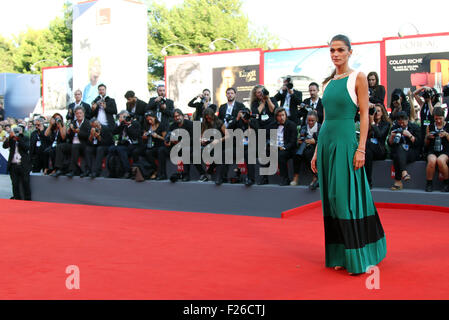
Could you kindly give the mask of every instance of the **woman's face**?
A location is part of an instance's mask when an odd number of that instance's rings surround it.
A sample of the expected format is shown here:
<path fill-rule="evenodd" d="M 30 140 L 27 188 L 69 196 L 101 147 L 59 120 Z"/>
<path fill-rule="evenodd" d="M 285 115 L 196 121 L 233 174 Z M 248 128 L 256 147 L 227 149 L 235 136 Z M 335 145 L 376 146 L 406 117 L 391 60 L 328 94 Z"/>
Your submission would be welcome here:
<path fill-rule="evenodd" d="M 375 87 L 376 85 L 376 77 L 373 75 L 372 75 L 368 77 L 368 81 L 369 87 Z"/>
<path fill-rule="evenodd" d="M 307 121 L 309 128 L 313 128 L 314 124 L 315 126 L 316 121 L 317 121 L 315 116 L 308 116 L 307 119 Z"/>
<path fill-rule="evenodd" d="M 258 88 L 256 91 L 255 96 L 256 94 L 257 99 L 262 100 L 263 98 L 262 88 Z"/>
<path fill-rule="evenodd" d="M 350 51 L 347 45 L 342 41 L 338 40 L 331 42 L 330 49 L 330 53 L 332 61 L 336 67 L 345 66 L 343 65 L 347 64 L 352 53 L 352 48 Z"/>
<path fill-rule="evenodd" d="M 206 122 L 210 124 L 214 121 L 213 120 L 211 116 L 207 115 L 205 117 Z"/>
<path fill-rule="evenodd" d="M 381 119 L 382 115 L 382 108 L 380 106 L 376 106 L 375 109 L 376 109 L 375 120 L 377 120 Z"/>
<path fill-rule="evenodd" d="M 394 101 L 393 102 L 393 106 L 396 108 L 400 106 L 402 101 L 402 99 L 400 96 L 399 99 Z"/>
<path fill-rule="evenodd" d="M 155 121 L 155 118 L 150 116 L 147 117 L 148 122 L 150 125 L 154 125 Z"/>
<path fill-rule="evenodd" d="M 439 127 L 441 127 L 444 123 L 444 117 L 440 116 L 434 116 L 435 124 Z"/>

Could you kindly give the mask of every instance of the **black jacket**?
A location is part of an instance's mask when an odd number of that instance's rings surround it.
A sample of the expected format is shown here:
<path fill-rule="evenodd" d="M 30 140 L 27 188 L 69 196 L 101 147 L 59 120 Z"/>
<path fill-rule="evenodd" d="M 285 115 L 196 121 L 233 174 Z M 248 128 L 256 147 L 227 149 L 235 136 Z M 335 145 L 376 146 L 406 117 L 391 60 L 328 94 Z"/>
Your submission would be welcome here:
<path fill-rule="evenodd" d="M 302 92 L 297 90 L 293 89 L 293 94 L 290 99 L 290 106 L 289 108 L 290 116 L 287 118 L 297 124 L 301 123 L 298 121 L 300 121 L 298 111 L 298 107 L 302 102 Z M 280 107 L 284 107 L 285 100 L 288 92 L 284 92 L 283 91 L 281 95 L 280 90 L 274 97 L 277 102 L 278 100 Z"/>
<path fill-rule="evenodd" d="M 420 154 L 421 150 L 422 140 L 420 127 L 417 125 L 409 121 L 408 124 L 408 131 L 415 137 L 415 141 L 413 144 L 412 141 L 408 138 L 402 137 L 402 139 L 405 139 L 405 143 L 410 146 L 409 147 L 411 151 L 416 153 L 417 157 Z M 394 124 L 392 128 L 391 127 L 391 131 L 390 135 L 396 134 L 392 131 L 394 131 L 400 127 L 398 124 Z M 392 148 L 392 152 L 394 153 L 395 149 L 399 145 L 389 144 Z"/>
<path fill-rule="evenodd" d="M 93 141 L 95 140 L 92 140 L 92 142 L 88 139 L 88 145 L 91 146 L 97 147 L 100 146 L 110 146 L 114 144 L 113 137 L 111 129 L 107 126 L 102 125 L 101 127 L 100 136 L 101 140 L 98 141 L 97 144 L 94 144 Z"/>
<path fill-rule="evenodd" d="M 114 117 L 117 113 L 117 108 L 116 103 L 114 99 L 107 96 L 105 97 L 106 106 L 105 110 L 108 126 L 109 128 L 113 129 L 115 126 L 115 122 Z M 101 106 L 97 105 L 97 108 L 91 112 L 91 118 L 96 117 L 94 118 L 98 118 L 98 115 L 100 107 Z M 93 102 L 93 103 L 97 103 L 101 98 L 99 95 Z"/>
<path fill-rule="evenodd" d="M 18 150 L 21 157 L 21 163 L 23 168 L 27 171 L 31 171 L 31 163 L 29 153 L 29 139 L 22 134 L 20 134 L 17 141 L 8 137 L 3 143 L 3 149 L 9 149 L 9 155 L 7 169 L 10 170 L 11 165 L 15 152 L 16 144 L 18 144 Z"/>
<path fill-rule="evenodd" d="M 369 101 L 374 104 L 379 103 L 383 105 L 384 105 L 385 95 L 386 93 L 385 88 L 383 85 L 379 85 L 373 88 L 369 88 Z"/>
<path fill-rule="evenodd" d="M 239 111 L 244 109 L 245 108 L 244 104 L 239 102 L 235 101 L 232 112 L 231 114 L 233 119 L 236 119 Z M 228 106 L 226 102 L 225 104 L 223 104 L 219 107 L 219 111 L 218 118 L 224 122 L 225 121 L 226 113 Z"/>
<path fill-rule="evenodd" d="M 135 105 L 135 109 L 134 113 L 142 128 L 144 121 L 144 117 L 145 113 L 148 108 L 148 104 L 143 101 L 139 99 L 138 98 Z M 126 106 L 126 110 L 131 113 L 134 106 L 127 103 Z"/>
<path fill-rule="evenodd" d="M 297 135 L 298 137 L 297 124 L 292 121 L 287 119 L 284 125 L 284 130 L 283 134 L 284 142 L 284 148 L 289 152 L 295 152 L 297 148 Z M 278 122 L 274 122 L 270 127 L 269 129 L 275 129 L 277 130 L 280 125 Z"/>
<path fill-rule="evenodd" d="M 32 158 L 37 152 L 37 148 L 39 148 L 37 145 L 39 140 L 41 145 L 40 148 L 44 150 L 48 145 L 48 140 L 45 134 L 47 127 L 44 126 L 44 127 L 43 131 L 34 130 L 31 134 L 30 137 L 30 149 L 29 153 Z"/>
<path fill-rule="evenodd" d="M 161 112 L 161 116 L 160 123 L 167 127 L 173 122 L 174 110 L 174 104 L 173 100 L 166 98 L 166 107 L 164 110 L 160 110 L 160 104 L 155 101 L 157 97 L 152 97 L 149 101 L 147 110 L 151 111 L 157 114 L 157 112 Z"/>
<path fill-rule="evenodd" d="M 87 119 L 91 119 L 92 117 L 92 111 L 90 105 L 84 102 L 81 102 L 80 106 L 81 106 L 84 108 L 85 112 L 85 118 Z M 66 117 L 67 120 L 71 121 L 75 119 L 74 111 L 75 105 L 75 103 L 72 103 L 68 105 L 68 111 Z"/>
<path fill-rule="evenodd" d="M 83 144 L 87 144 L 88 142 L 88 138 L 90 134 L 91 127 L 89 121 L 85 118 L 81 125 L 80 130 L 79 134 L 78 132 L 78 137 L 81 143 Z M 75 133 L 71 130 L 67 130 L 67 134 L 66 136 L 67 142 L 72 143 L 73 143 L 73 138 L 75 137 Z M 77 127 L 76 120 L 71 122 L 71 125 L 72 123 L 75 130 Z"/>
<path fill-rule="evenodd" d="M 381 120 L 378 125 L 374 125 L 374 126 L 371 125 L 369 129 L 367 142 L 374 138 L 378 140 L 378 144 L 382 150 L 385 150 L 385 142 L 387 138 L 388 134 L 390 130 L 391 124 L 388 122 Z"/>
<path fill-rule="evenodd" d="M 254 115 L 259 115 L 259 127 L 262 129 L 266 129 L 271 128 L 271 127 L 276 121 L 274 117 L 274 113 L 275 109 L 279 106 L 276 100 L 274 97 L 270 98 L 274 105 L 274 109 L 272 113 L 269 109 L 268 102 L 265 103 L 265 108 L 263 109 L 261 113 L 259 113 L 259 103 L 258 101 L 254 101 L 251 106 L 251 113 Z M 264 116 L 268 116 L 268 119 L 264 120 L 263 119 Z"/>
<path fill-rule="evenodd" d="M 143 143 L 142 142 L 141 131 L 141 127 L 138 121 L 134 120 L 128 127 L 126 124 L 122 123 L 118 126 L 115 127 L 112 133 L 115 135 L 115 134 L 119 135 L 118 145 L 139 144 Z M 123 136 L 127 137 L 126 140 L 123 140 Z"/>
<path fill-rule="evenodd" d="M 322 100 L 323 99 L 319 98 L 315 111 L 317 112 L 318 116 L 317 122 L 321 124 L 323 123 L 323 119 L 324 117 Z M 311 98 L 308 98 L 303 101 L 303 102 L 305 105 L 309 105 L 310 107 L 311 102 Z M 303 119 L 303 124 L 306 122 L 307 112 L 308 114 L 307 110 L 305 111 L 303 111 L 305 116 Z"/>
<path fill-rule="evenodd" d="M 201 121 L 202 115 L 205 109 L 204 108 L 204 104 L 201 102 L 195 102 L 196 99 L 197 101 L 197 97 L 194 97 L 188 104 L 188 106 L 196 109 L 195 112 L 195 118 L 192 120 L 197 121 Z M 213 104 L 211 104 L 207 107 L 213 109 L 216 114 L 217 111 L 217 105 Z"/>

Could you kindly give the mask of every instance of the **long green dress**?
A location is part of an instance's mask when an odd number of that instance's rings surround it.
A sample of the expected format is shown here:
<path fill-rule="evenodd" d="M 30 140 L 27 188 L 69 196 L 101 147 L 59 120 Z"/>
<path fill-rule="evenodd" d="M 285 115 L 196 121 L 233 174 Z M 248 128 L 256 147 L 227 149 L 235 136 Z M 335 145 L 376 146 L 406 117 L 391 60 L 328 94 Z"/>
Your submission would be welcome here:
<path fill-rule="evenodd" d="M 356 137 L 354 119 L 357 109 L 354 96 L 356 72 L 352 72 L 350 76 L 336 80 L 332 80 L 327 84 L 322 98 L 325 114 L 325 119 L 319 134 L 317 150 L 317 167 L 324 219 L 325 235 L 325 253 L 326 267 L 342 266 L 346 268 L 348 272 L 356 274 L 365 273 L 368 267 L 376 265 L 386 256 L 386 242 L 384 232 L 373 200 L 364 168 L 354 171 L 353 160 L 358 144 Z M 352 89 L 352 98 L 350 93 Z"/>

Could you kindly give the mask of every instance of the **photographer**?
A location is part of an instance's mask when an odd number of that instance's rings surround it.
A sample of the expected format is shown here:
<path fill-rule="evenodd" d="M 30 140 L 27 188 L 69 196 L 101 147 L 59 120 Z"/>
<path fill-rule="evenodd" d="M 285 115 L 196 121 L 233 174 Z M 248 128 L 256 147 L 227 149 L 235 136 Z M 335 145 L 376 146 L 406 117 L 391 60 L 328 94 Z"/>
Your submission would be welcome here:
<path fill-rule="evenodd" d="M 420 128 L 416 125 L 409 121 L 408 115 L 403 111 L 397 113 L 397 119 L 396 124 L 393 125 L 390 136 L 388 140 L 388 143 L 391 149 L 391 153 L 394 166 L 395 176 L 395 181 L 391 189 L 393 191 L 402 189 L 403 185 L 401 180 L 405 181 L 409 181 L 411 178 L 406 169 L 407 164 L 416 161 L 419 157 L 421 146 Z"/>
<path fill-rule="evenodd" d="M 274 114 L 275 109 L 278 108 L 278 103 L 274 98 L 270 98 L 270 95 L 268 91 L 264 86 L 260 85 L 256 85 L 252 90 L 250 95 L 250 99 L 251 113 L 254 115 L 258 115 L 260 129 L 266 129 L 272 126 L 276 122 Z"/>
<path fill-rule="evenodd" d="M 92 112 L 90 116 L 98 119 L 102 125 L 106 125 L 112 130 L 114 129 L 115 125 L 114 117 L 117 113 L 117 108 L 115 100 L 106 95 L 106 87 L 104 84 L 100 84 L 98 87 L 99 96 L 92 102 L 91 110 Z"/>
<path fill-rule="evenodd" d="M 449 155 L 449 124 L 444 119 L 444 110 L 440 107 L 435 107 L 433 111 L 434 122 L 427 127 L 425 143 L 428 149 L 426 173 L 426 181 L 427 179 L 425 190 L 427 192 L 433 192 L 433 180 L 436 165 L 438 165 L 439 172 L 443 175 L 444 181 L 443 192 L 449 192 L 449 171 L 448 167 Z"/>
<path fill-rule="evenodd" d="M 424 137 L 426 135 L 427 129 L 434 121 L 433 114 L 434 106 L 432 102 L 434 95 L 432 89 L 429 87 L 424 87 L 414 90 L 413 95 L 420 108 L 421 135 Z"/>
<path fill-rule="evenodd" d="M 289 159 L 294 157 L 297 149 L 297 128 L 296 124 L 292 121 L 288 120 L 286 112 L 284 108 L 276 108 L 274 113 L 276 121 L 271 124 L 272 125 L 268 128 L 277 130 L 278 163 L 280 174 L 281 179 L 280 186 L 286 186 L 290 184 L 290 182 L 288 174 L 287 163 Z M 263 176 L 261 177 L 267 178 L 267 176 Z"/>
<path fill-rule="evenodd" d="M 166 97 L 166 89 L 164 85 L 159 85 L 157 88 L 157 97 L 153 97 L 149 100 L 148 107 L 146 111 L 151 111 L 156 114 L 159 121 L 163 126 L 167 127 L 173 122 L 174 112 L 174 102 Z"/>
<path fill-rule="evenodd" d="M 48 170 L 48 154 L 45 153 L 45 151 L 48 146 L 48 139 L 46 139 L 45 132 L 47 128 L 44 126 L 42 118 L 36 118 L 34 121 L 34 130 L 30 136 L 30 155 L 32 166 L 32 172 L 37 173 L 43 170 L 45 175 Z"/>
<path fill-rule="evenodd" d="M 108 154 L 117 154 L 120 158 L 121 163 L 125 172 L 122 178 L 127 179 L 131 177 L 131 169 L 129 159 L 132 156 L 133 162 L 137 162 L 139 159 L 139 151 L 142 143 L 141 132 L 141 127 L 138 121 L 127 111 L 124 110 L 119 113 L 119 125 L 115 127 L 112 133 L 119 136 L 117 144 L 109 147 Z"/>
<path fill-rule="evenodd" d="M 217 110 L 217 106 L 216 105 L 211 103 L 211 93 L 209 89 L 204 89 L 202 93 L 192 99 L 188 104 L 189 107 L 194 108 L 196 109 L 193 115 L 193 120 L 196 121 L 202 121 L 203 112 L 208 108 L 211 108 L 214 112 L 214 114 Z"/>
<path fill-rule="evenodd" d="M 74 92 L 75 102 L 72 103 L 68 105 L 68 110 L 66 116 L 66 120 L 69 121 L 74 121 L 75 118 L 74 113 L 74 109 L 79 106 L 83 107 L 85 111 L 85 115 L 86 119 L 90 119 L 92 111 L 90 105 L 82 101 L 82 94 L 81 90 L 77 90 Z"/>
<path fill-rule="evenodd" d="M 369 101 L 373 104 L 384 104 L 385 97 L 386 91 L 384 86 L 379 84 L 379 78 L 377 72 L 372 72 L 368 73 L 367 77 L 369 88 Z"/>
<path fill-rule="evenodd" d="M 391 95 L 390 110 L 391 108 L 390 118 L 392 121 L 397 120 L 397 113 L 402 111 L 406 113 L 409 118 L 411 109 L 409 102 L 408 102 L 404 93 L 403 90 L 396 88 L 398 89 L 394 89 Z"/>
<path fill-rule="evenodd" d="M 237 129 L 241 129 L 245 133 L 249 128 L 255 131 L 257 136 L 257 131 L 259 128 L 259 123 L 255 116 L 251 115 L 251 111 L 247 108 L 246 108 L 238 112 L 236 121 L 228 128 L 233 130 Z M 255 182 L 255 164 L 249 164 L 248 153 L 248 144 L 249 142 L 248 137 L 244 137 L 243 141 L 236 141 L 237 144 L 243 144 L 244 156 L 243 162 L 247 165 L 248 170 L 247 177 L 245 181 L 245 186 L 252 186 Z M 257 141 L 253 141 L 253 143 L 257 143 Z M 243 159 L 237 159 L 238 161 Z"/>
<path fill-rule="evenodd" d="M 290 120 L 298 124 L 300 123 L 300 117 L 298 113 L 298 107 L 302 102 L 302 92 L 293 89 L 293 83 L 290 77 L 286 77 L 283 81 L 283 86 L 274 97 L 276 101 L 280 102 L 280 106 L 285 109 L 289 120 Z"/>
<path fill-rule="evenodd" d="M 67 133 L 64 124 L 62 115 L 56 112 L 50 119 L 49 125 L 45 131 L 45 135 L 47 142 L 48 146 L 45 150 L 46 156 L 50 159 L 49 166 L 49 171 L 51 176 L 58 176 L 63 174 L 62 168 L 66 166 L 59 168 L 59 172 L 57 171 L 56 162 L 56 149 L 58 145 L 65 143 Z"/>
<path fill-rule="evenodd" d="M 315 190 L 318 186 L 318 178 L 316 174 L 312 172 L 311 167 L 311 161 L 313 157 L 317 143 L 318 138 L 321 125 L 317 122 L 318 116 L 316 111 L 313 110 L 308 112 L 307 119 L 307 124 L 301 128 L 300 133 L 298 140 L 299 147 L 293 159 L 294 169 L 294 176 L 293 181 L 289 184 L 293 186 L 298 185 L 298 182 L 301 164 L 303 161 L 308 170 L 313 174 L 313 178 L 309 186 L 310 190 Z"/>
<path fill-rule="evenodd" d="M 323 120 L 323 106 L 321 98 L 319 96 L 319 86 L 316 82 L 309 83 L 309 91 L 310 97 L 304 100 L 303 104 L 300 104 L 300 124 L 305 126 L 307 118 L 309 112 L 313 110 L 316 111 L 318 117 L 317 120 L 318 123 L 322 124 Z"/>
<path fill-rule="evenodd" d="M 100 176 L 102 168 L 102 163 L 103 159 L 107 156 L 108 150 L 113 144 L 113 136 L 111 131 L 108 126 L 102 126 L 100 122 L 95 118 L 90 119 L 90 126 L 91 128 L 86 148 L 86 154 L 87 170 L 86 174 L 90 174 L 90 177 L 93 179 Z"/>
<path fill-rule="evenodd" d="M 134 92 L 132 91 L 127 91 L 124 96 L 127 101 L 126 106 L 126 110 L 130 113 L 135 114 L 136 117 L 138 121 L 142 128 L 144 126 L 145 118 L 145 113 L 148 108 L 148 104 L 141 100 L 136 97 Z"/>
<path fill-rule="evenodd" d="M 374 160 L 386 160 L 386 154 L 385 143 L 392 123 L 388 117 L 388 113 L 383 105 L 379 103 L 374 105 L 370 103 L 369 106 L 369 122 L 370 124 L 366 143 L 365 166 L 366 173 L 370 187 L 372 189 L 372 168 Z"/>
<path fill-rule="evenodd" d="M 29 155 L 29 139 L 23 135 L 23 126 L 17 126 L 10 131 L 8 137 L 3 144 L 4 149 L 9 149 L 9 155 L 7 168 L 10 174 L 13 192 L 13 198 L 16 200 L 31 200 L 31 194 L 29 172 L 30 174 L 31 166 Z M 23 188 L 24 194 L 21 194 L 21 187 Z"/>
<path fill-rule="evenodd" d="M 144 132 L 142 137 L 143 143 L 141 148 L 140 155 L 143 155 L 148 162 L 151 166 L 156 171 L 158 167 L 156 164 L 156 159 L 160 164 L 161 160 L 159 158 L 159 149 L 164 146 L 164 143 L 167 131 L 167 127 L 162 126 L 157 117 L 154 113 L 150 111 L 145 114 Z M 156 177 L 156 173 L 149 178 L 154 180 Z"/>
<path fill-rule="evenodd" d="M 222 121 L 223 121 L 226 127 L 233 121 L 235 120 L 239 111 L 245 108 L 244 104 L 236 101 L 236 89 L 234 88 L 228 88 L 226 91 L 227 103 L 220 106 L 219 111 L 218 118 Z"/>

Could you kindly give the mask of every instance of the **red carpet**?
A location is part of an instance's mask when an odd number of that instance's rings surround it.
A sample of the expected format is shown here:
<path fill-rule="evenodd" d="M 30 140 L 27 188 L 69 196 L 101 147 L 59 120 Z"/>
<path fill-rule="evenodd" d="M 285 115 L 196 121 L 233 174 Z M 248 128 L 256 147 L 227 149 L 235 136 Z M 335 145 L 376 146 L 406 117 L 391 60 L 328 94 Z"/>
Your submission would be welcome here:
<path fill-rule="evenodd" d="M 379 213 L 386 233 L 388 250 L 387 257 L 380 265 L 380 290 L 368 290 L 364 284 L 369 275 L 349 276 L 344 272 L 324 268 L 324 238 L 321 209 L 314 204 L 300 214 L 292 214 L 284 219 L 262 218 L 211 214 L 172 212 L 0 200 L 3 209 L 0 215 L 0 299 L 233 299 L 449 299 L 449 213 L 430 208 L 408 206 L 389 208 L 379 204 Z M 80 270 L 80 290 L 68 290 L 65 284 L 67 275 L 65 271 L 68 265 L 77 265 Z"/>

